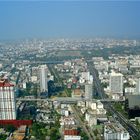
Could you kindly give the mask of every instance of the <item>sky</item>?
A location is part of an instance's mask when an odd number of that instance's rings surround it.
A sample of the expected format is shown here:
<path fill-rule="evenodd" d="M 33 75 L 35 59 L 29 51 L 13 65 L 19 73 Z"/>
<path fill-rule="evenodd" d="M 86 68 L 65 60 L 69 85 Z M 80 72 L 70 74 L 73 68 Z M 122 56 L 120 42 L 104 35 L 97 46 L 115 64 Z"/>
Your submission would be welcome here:
<path fill-rule="evenodd" d="M 140 38 L 140 1 L 122 1 L 124 2 L 118 1 L 96 1 L 88 0 L 90 1 L 83 0 L 71 1 L 65 0 L 61 1 L 58 0 L 54 1 L 0 1 L 0 39 L 14 39 L 37 38 L 92 38 L 97 37 L 132 38 Z"/>

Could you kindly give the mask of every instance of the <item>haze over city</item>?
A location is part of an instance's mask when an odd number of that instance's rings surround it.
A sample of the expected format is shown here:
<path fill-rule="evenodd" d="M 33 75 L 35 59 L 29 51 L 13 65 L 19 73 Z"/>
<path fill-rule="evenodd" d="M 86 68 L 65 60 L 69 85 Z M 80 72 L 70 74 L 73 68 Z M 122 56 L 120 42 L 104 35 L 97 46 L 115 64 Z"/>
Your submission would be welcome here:
<path fill-rule="evenodd" d="M 140 27 L 139 29 L 140 21 L 140 11 L 139 13 L 140 5 L 140 1 L 84 1 L 86 0 L 80 1 L 61 1 L 56 1 L 0 1 L 0 20 L 1 18 L 0 27 L 0 39 L 13 39 L 36 38 L 81 38 L 104 37 L 127 38 L 139 38 L 140 34 Z"/>
<path fill-rule="evenodd" d="M 0 1 L 0 140 L 140 140 L 140 26 L 140 1 L 113 1 L 72 0 L 74 1 L 66 0 L 62 1 L 56 0 L 48 1 Z"/>

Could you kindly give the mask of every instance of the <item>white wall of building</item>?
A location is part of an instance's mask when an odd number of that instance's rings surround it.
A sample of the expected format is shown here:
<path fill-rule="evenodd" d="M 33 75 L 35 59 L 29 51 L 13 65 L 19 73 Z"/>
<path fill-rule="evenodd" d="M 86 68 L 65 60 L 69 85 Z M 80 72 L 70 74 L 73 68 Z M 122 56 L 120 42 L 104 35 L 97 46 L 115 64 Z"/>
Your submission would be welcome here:
<path fill-rule="evenodd" d="M 81 136 L 75 136 L 69 135 L 65 135 L 64 138 L 64 140 L 81 140 Z"/>
<path fill-rule="evenodd" d="M 3 86 L 5 87 L 0 87 L 0 109 L 1 107 L 0 116 L 0 120 L 15 120 L 16 118 L 16 110 L 15 99 L 15 95 L 14 91 L 13 86 Z"/>
<path fill-rule="evenodd" d="M 47 71 L 47 66 L 45 65 L 41 65 L 39 68 L 40 82 L 40 91 L 43 92 L 48 92 L 48 86 L 47 73 L 48 69 Z"/>
<path fill-rule="evenodd" d="M 114 72 L 110 74 L 110 79 L 109 83 L 110 91 L 113 93 L 121 93 L 122 95 L 123 91 L 123 75 L 120 73 L 114 73 Z"/>

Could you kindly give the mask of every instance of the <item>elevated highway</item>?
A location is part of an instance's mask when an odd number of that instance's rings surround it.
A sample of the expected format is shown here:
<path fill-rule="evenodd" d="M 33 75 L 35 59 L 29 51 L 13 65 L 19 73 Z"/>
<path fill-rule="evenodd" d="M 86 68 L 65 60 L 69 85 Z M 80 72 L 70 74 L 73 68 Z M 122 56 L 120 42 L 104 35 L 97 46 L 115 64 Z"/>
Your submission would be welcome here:
<path fill-rule="evenodd" d="M 43 99 L 39 98 L 18 98 L 15 100 L 20 101 L 28 102 L 33 101 L 48 101 L 52 102 L 53 101 L 57 101 L 63 103 L 77 103 L 79 101 L 91 101 L 95 102 L 99 101 L 104 102 L 124 102 L 124 100 L 118 100 L 106 99 L 102 99 L 98 100 L 94 99 L 88 100 L 84 98 L 79 98 L 65 97 L 57 97 L 53 98 L 52 99 L 50 98 Z"/>

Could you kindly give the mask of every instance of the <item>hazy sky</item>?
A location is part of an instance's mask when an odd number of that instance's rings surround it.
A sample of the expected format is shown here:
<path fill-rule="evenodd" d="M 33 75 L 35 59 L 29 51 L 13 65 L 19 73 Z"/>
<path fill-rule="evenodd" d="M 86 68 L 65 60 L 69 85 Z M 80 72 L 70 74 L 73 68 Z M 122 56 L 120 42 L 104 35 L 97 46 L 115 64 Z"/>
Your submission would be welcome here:
<path fill-rule="evenodd" d="M 108 1 L 109 2 L 102 1 L 96 2 L 98 1 L 79 1 L 61 1 L 55 0 L 57 1 L 47 1 L 42 2 L 32 1 L 28 2 L 26 1 L 4 2 L 0 2 L 0 39 L 12 39 L 35 38 L 67 38 L 100 37 L 119 37 L 140 38 L 140 2 L 136 1 L 135 2 L 125 1 L 124 2 L 118 1 L 114 2 Z"/>

